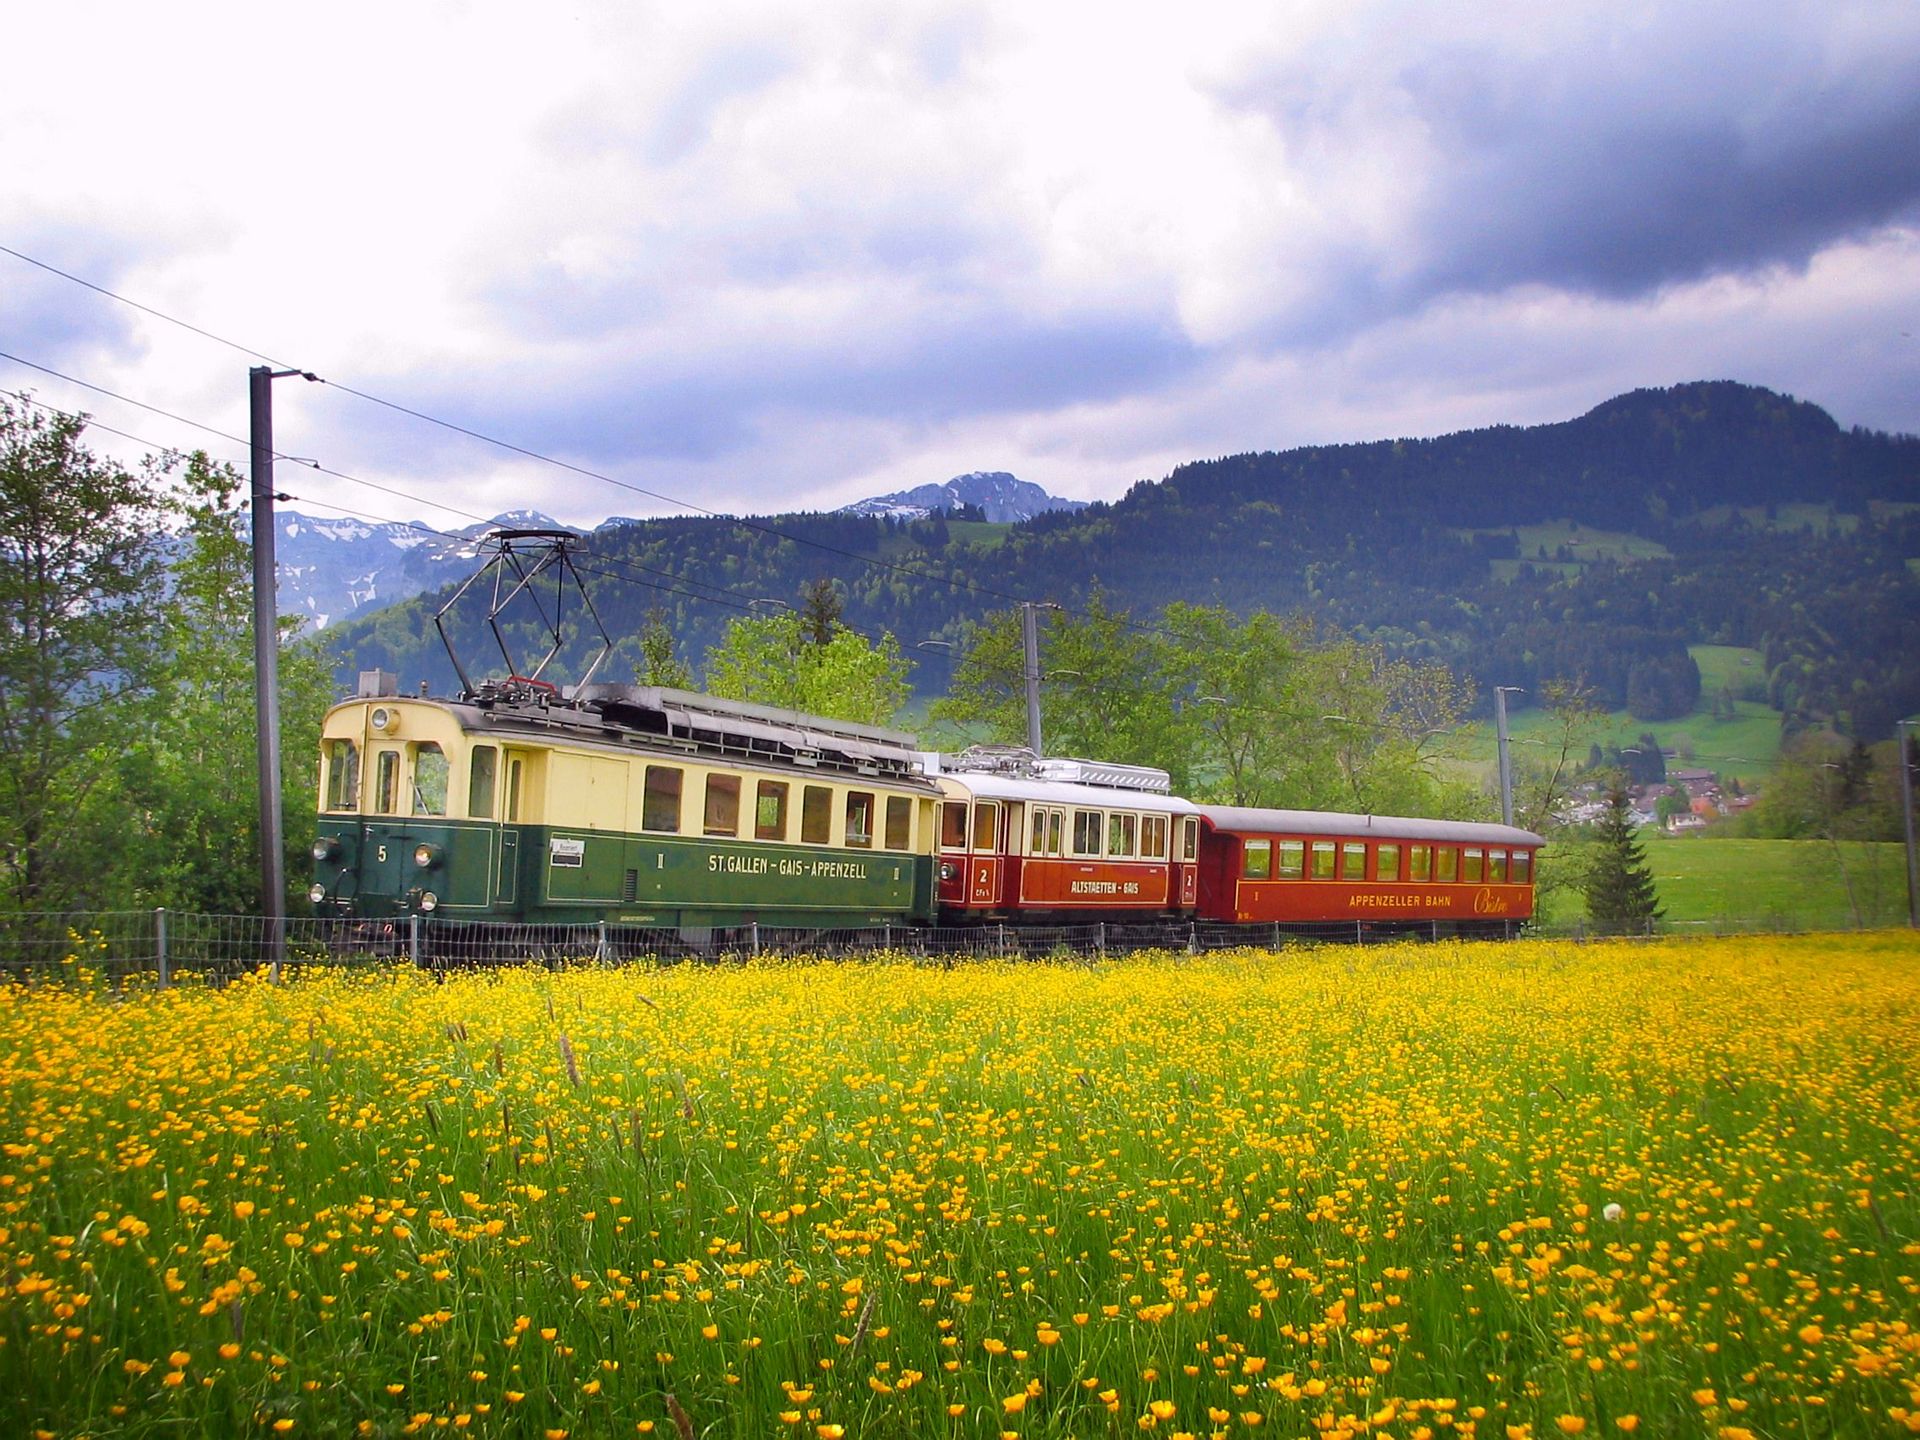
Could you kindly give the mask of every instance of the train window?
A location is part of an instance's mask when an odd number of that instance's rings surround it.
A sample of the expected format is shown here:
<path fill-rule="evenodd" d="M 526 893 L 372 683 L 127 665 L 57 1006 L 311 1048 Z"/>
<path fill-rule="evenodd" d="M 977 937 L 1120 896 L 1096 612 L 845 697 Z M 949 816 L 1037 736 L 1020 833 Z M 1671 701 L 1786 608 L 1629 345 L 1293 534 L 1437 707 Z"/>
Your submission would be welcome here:
<path fill-rule="evenodd" d="M 1183 821 L 1183 836 L 1181 848 L 1183 861 L 1191 863 L 1197 858 L 1197 850 L 1199 823 L 1197 817 L 1186 817 Z"/>
<path fill-rule="evenodd" d="M 1284 879 L 1301 879 L 1304 872 L 1304 842 L 1297 840 L 1281 840 L 1279 844 L 1278 877 Z"/>
<path fill-rule="evenodd" d="M 1312 844 L 1312 863 L 1311 870 L 1312 878 L 1319 880 L 1329 880 L 1335 877 L 1335 844 L 1331 841 L 1317 841 Z"/>
<path fill-rule="evenodd" d="M 912 802 L 910 798 L 902 796 L 889 796 L 886 803 L 884 845 L 886 849 L 903 851 L 911 848 L 911 828 Z"/>
<path fill-rule="evenodd" d="M 1504 883 L 1507 878 L 1507 851 L 1495 849 L 1488 852 L 1488 879 L 1490 883 Z"/>
<path fill-rule="evenodd" d="M 1458 851 L 1449 846 L 1436 846 L 1434 852 L 1434 880 L 1438 883 L 1453 883 L 1457 877 Z"/>
<path fill-rule="evenodd" d="M 1107 852 L 1109 856 L 1125 858 L 1135 855 L 1135 830 L 1137 817 L 1130 814 L 1114 813 L 1109 816 Z"/>
<path fill-rule="evenodd" d="M 1073 841 L 1073 854 L 1085 857 L 1097 857 L 1102 854 L 1101 845 L 1103 816 L 1101 812 L 1076 809 L 1073 813 L 1074 818 Z"/>
<path fill-rule="evenodd" d="M 819 786 L 804 786 L 802 799 L 801 839 L 804 844 L 830 844 L 832 793 L 828 788 Z"/>
<path fill-rule="evenodd" d="M 1348 842 L 1342 845 L 1341 878 L 1345 880 L 1356 881 L 1365 879 L 1366 845 L 1362 842 Z"/>
<path fill-rule="evenodd" d="M 1531 852 L 1517 850 L 1512 853 L 1511 864 L 1511 882 L 1517 884 L 1528 884 L 1530 874 Z"/>
<path fill-rule="evenodd" d="M 520 758 L 514 757 L 509 760 L 505 819 L 511 823 L 517 823 L 520 817 L 520 798 L 523 763 Z"/>
<path fill-rule="evenodd" d="M 1484 867 L 1484 854 L 1479 848 L 1468 848 L 1463 853 L 1463 858 L 1461 879 L 1465 883 L 1473 884 L 1482 882 Z"/>
<path fill-rule="evenodd" d="M 412 795 L 412 814 L 419 816 L 445 816 L 447 808 L 447 796 L 450 766 L 442 747 L 435 742 L 422 742 L 415 749 Z"/>
<path fill-rule="evenodd" d="M 996 843 L 998 816 L 998 806 L 991 803 L 979 802 L 974 807 L 972 848 L 977 852 L 982 851 L 990 852 L 995 849 Z"/>
<path fill-rule="evenodd" d="M 1400 879 L 1400 846 L 1382 844 L 1377 847 L 1376 856 L 1376 878 L 1381 881 L 1396 881 Z"/>
<path fill-rule="evenodd" d="M 940 844 L 944 849 L 966 849 L 968 806 L 963 802 L 948 801 L 942 805 Z"/>
<path fill-rule="evenodd" d="M 1047 855 L 1058 857 L 1064 854 L 1064 811 L 1056 809 L 1048 812 L 1048 826 Z"/>
<path fill-rule="evenodd" d="M 675 767 L 649 766 L 645 770 L 642 818 L 642 830 L 665 833 L 679 833 L 681 826 L 681 807 L 683 772 Z"/>
<path fill-rule="evenodd" d="M 397 812 L 399 765 L 400 753 L 396 750 L 383 750 L 378 753 L 375 792 L 375 809 L 378 813 L 391 814 Z"/>
<path fill-rule="evenodd" d="M 857 848 L 871 848 L 873 844 L 873 819 L 875 796 L 869 792 L 849 791 L 846 796 L 845 807 L 845 845 Z"/>
<path fill-rule="evenodd" d="M 1264 880 L 1270 878 L 1272 857 L 1270 840 L 1246 840 L 1243 849 L 1243 877 L 1250 880 Z"/>
<path fill-rule="evenodd" d="M 787 819 L 789 788 L 787 783 L 762 780 L 757 785 L 755 816 L 755 839 L 783 841 L 787 838 Z"/>
<path fill-rule="evenodd" d="M 359 753 L 357 745 L 352 740 L 338 739 L 329 743 L 327 757 L 327 809 L 331 811 L 344 811 L 357 810 L 359 806 Z"/>
<path fill-rule="evenodd" d="M 1429 846 L 1410 846 L 1407 853 L 1408 871 L 1407 877 L 1410 881 L 1423 882 L 1429 880 L 1431 873 L 1431 860 L 1432 852 Z"/>
<path fill-rule="evenodd" d="M 1036 856 L 1045 854 L 1045 839 L 1048 811 L 1036 808 L 1032 813 L 1031 835 L 1029 853 Z"/>
<path fill-rule="evenodd" d="M 492 746 L 475 746 L 471 752 L 467 812 L 470 818 L 491 819 L 494 813 L 496 783 L 497 749 Z"/>
<path fill-rule="evenodd" d="M 1141 856 L 1150 859 L 1165 859 L 1167 852 L 1167 820 L 1165 816 L 1151 815 L 1142 817 L 1141 827 Z"/>
<path fill-rule="evenodd" d="M 741 784 L 739 776 L 710 774 L 706 781 L 703 822 L 703 833 L 712 836 L 738 836 Z"/>

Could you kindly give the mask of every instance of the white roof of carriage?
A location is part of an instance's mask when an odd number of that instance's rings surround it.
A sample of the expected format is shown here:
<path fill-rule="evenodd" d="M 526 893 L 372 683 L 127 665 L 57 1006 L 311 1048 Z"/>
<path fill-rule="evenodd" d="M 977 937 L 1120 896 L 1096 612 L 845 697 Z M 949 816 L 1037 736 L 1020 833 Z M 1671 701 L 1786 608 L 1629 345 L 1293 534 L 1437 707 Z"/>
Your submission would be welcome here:
<path fill-rule="evenodd" d="M 1042 780 L 1033 780 L 973 772 L 951 772 L 931 776 L 949 798 L 973 798 L 1157 814 L 1192 814 L 1198 807 L 1178 797 L 1139 790 Z"/>
<path fill-rule="evenodd" d="M 1544 837 L 1526 830 L 1500 824 L 1347 813 L 1200 805 L 1194 807 L 1215 831 L 1251 835 L 1287 835 L 1420 840 L 1531 846 L 1545 845 Z"/>

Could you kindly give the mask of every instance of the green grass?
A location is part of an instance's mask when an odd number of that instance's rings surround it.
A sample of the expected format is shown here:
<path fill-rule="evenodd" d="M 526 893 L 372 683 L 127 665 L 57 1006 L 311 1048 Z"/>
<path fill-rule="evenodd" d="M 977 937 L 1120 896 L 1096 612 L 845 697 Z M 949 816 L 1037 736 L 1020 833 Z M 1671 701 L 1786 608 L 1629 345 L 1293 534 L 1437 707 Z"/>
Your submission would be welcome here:
<path fill-rule="evenodd" d="M 1737 513 L 1751 528 L 1776 532 L 1809 531 L 1817 534 L 1850 533 L 1859 525 L 1859 516 L 1836 512 L 1831 505 L 1808 503 L 1791 503 L 1775 506 L 1771 517 L 1764 506 L 1737 507 Z M 1710 525 L 1728 523 L 1736 512 L 1736 507 L 1721 505 L 1701 510 L 1695 518 Z"/>
<path fill-rule="evenodd" d="M 1519 559 L 1491 561 L 1491 572 L 1495 579 L 1511 580 L 1522 564 L 1530 564 L 1536 569 L 1554 569 L 1564 575 L 1578 572 L 1585 565 L 1602 559 L 1639 560 L 1667 557 L 1670 553 L 1663 544 L 1632 533 L 1605 531 L 1565 519 L 1536 524 L 1459 533 L 1466 534 L 1517 535 L 1519 543 Z M 1563 545 L 1568 553 L 1563 559 L 1558 552 Z"/>
<path fill-rule="evenodd" d="M 1763 699 L 1765 691 L 1766 674 L 1762 652 L 1750 648 L 1718 645 L 1694 645 L 1687 648 L 1701 671 L 1702 696 L 1708 703 L 1724 689 L 1732 692 L 1736 698 Z"/>
<path fill-rule="evenodd" d="M 999 548 L 1004 542 L 1013 525 L 1005 523 L 962 521 L 948 521 L 948 531 L 951 542 L 989 550 Z"/>
<path fill-rule="evenodd" d="M 1585 763 L 1587 743 L 1599 743 L 1604 748 L 1633 746 L 1643 733 L 1651 732 L 1662 746 L 1682 752 L 1668 764 L 1680 768 L 1702 767 L 1714 769 L 1722 778 L 1737 777 L 1743 785 L 1763 780 L 1773 768 L 1780 745 L 1779 713 L 1754 701 L 1737 701 L 1735 718 L 1721 721 L 1705 710 L 1674 721 L 1640 721 L 1624 710 L 1612 712 L 1584 741 L 1574 761 Z M 1529 755 L 1544 759 L 1557 743 L 1554 718 L 1543 710 L 1531 708 L 1509 712 L 1509 730 L 1515 744 L 1516 767 Z M 1488 778 L 1494 776 L 1497 759 L 1494 726 L 1489 722 L 1478 722 L 1461 728 L 1461 750 L 1467 771 Z"/>
<path fill-rule="evenodd" d="M 1834 930 L 1904 924 L 1906 917 L 1904 849 L 1895 843 L 1843 843 L 1837 851 L 1825 841 L 1722 839 L 1709 836 L 1663 837 L 1647 833 L 1645 848 L 1669 926 L 1743 929 Z M 1577 897 L 1556 893 L 1544 921 L 1553 926 L 1570 926 L 1581 920 L 1584 908 Z M 1847 879 L 1853 886 L 1853 904 L 1847 898 Z"/>

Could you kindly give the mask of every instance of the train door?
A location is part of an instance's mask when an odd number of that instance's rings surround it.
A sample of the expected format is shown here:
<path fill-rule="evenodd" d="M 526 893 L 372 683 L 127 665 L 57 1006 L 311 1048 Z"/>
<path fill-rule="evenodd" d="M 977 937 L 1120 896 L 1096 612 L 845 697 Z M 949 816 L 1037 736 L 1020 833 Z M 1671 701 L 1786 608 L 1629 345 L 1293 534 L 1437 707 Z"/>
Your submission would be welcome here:
<path fill-rule="evenodd" d="M 990 801 L 976 801 L 973 806 L 971 835 L 967 867 L 967 903 L 973 907 L 992 907 L 998 904 L 1005 867 L 1001 852 L 1003 829 L 1001 822 L 1003 818 L 1000 804 Z"/>
<path fill-rule="evenodd" d="M 1197 816 L 1188 815 L 1177 819 L 1172 858 L 1174 884 L 1172 892 L 1178 897 L 1177 903 L 1180 908 L 1192 908 L 1197 904 L 1198 886 L 1198 842 L 1199 820 Z"/>
<path fill-rule="evenodd" d="M 497 832 L 496 881 L 494 899 L 500 905 L 513 906 L 517 899 L 519 864 L 518 842 L 526 785 L 526 755 L 510 748 L 504 752 L 504 777 L 500 801 L 501 823 Z"/>

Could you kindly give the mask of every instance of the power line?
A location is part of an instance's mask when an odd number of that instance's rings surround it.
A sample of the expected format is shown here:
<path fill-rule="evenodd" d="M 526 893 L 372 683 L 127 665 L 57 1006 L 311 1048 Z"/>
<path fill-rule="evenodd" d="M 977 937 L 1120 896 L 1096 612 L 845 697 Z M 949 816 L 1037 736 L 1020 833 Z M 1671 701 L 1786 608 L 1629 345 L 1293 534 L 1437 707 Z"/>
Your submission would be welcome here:
<path fill-rule="evenodd" d="M 638 495 L 780 539 L 826 552 L 873 568 L 926 580 L 1016 604 L 1041 603 L 968 580 L 945 577 L 793 534 L 752 520 L 727 514 L 572 463 L 339 382 L 312 377 L 354 397 L 527 458 L 605 483 Z M 290 364 L 75 275 L 15 249 L 0 245 L 0 251 L 46 272 L 227 347 L 280 368 L 290 368 Z M 1127 620 L 1130 629 L 1156 630 Z M 57 373 L 35 365 L 49 375 Z"/>

